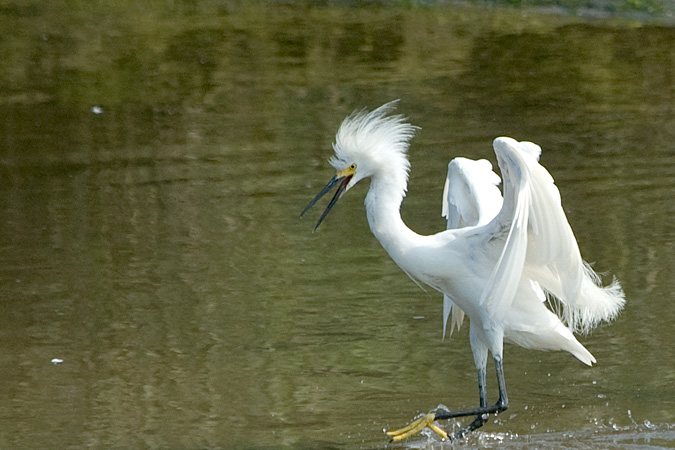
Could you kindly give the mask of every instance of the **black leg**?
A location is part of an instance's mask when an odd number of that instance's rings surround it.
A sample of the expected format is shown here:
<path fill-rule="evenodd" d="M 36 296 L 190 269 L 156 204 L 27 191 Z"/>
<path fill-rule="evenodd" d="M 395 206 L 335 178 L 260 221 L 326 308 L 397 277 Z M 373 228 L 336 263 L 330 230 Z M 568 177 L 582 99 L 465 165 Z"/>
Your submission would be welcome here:
<path fill-rule="evenodd" d="M 480 407 L 487 407 L 487 398 L 486 375 L 486 371 L 485 367 L 481 367 L 483 368 L 478 369 L 478 385 L 479 389 Z"/>
<path fill-rule="evenodd" d="M 480 407 L 473 409 L 458 411 L 449 411 L 431 412 L 416 419 L 405 427 L 397 430 L 387 431 L 387 435 L 391 436 L 393 441 L 400 441 L 417 433 L 426 427 L 430 428 L 444 439 L 450 439 L 450 440 L 462 438 L 472 431 L 479 428 L 487 422 L 490 414 L 496 414 L 505 410 L 508 408 L 508 402 L 501 358 L 494 358 L 497 376 L 499 391 L 499 398 L 496 404 L 492 406 L 487 406 L 487 398 L 485 364 L 482 359 L 477 363 L 478 369 L 478 378 L 480 401 Z M 437 420 L 449 419 L 467 416 L 477 416 L 467 427 L 450 436 L 442 429 L 434 423 Z"/>
<path fill-rule="evenodd" d="M 485 369 L 479 369 L 478 374 L 478 378 L 480 401 L 480 407 L 473 409 L 461 411 L 444 411 L 435 413 L 434 420 L 441 420 L 469 416 L 476 416 L 473 422 L 453 435 L 450 439 L 455 439 L 462 438 L 472 431 L 479 428 L 487 422 L 490 414 L 496 414 L 505 410 L 508 408 L 508 398 L 507 396 L 502 362 L 501 358 L 494 358 L 495 363 L 499 392 L 499 398 L 496 404 L 491 406 L 487 406 L 486 381 Z"/>

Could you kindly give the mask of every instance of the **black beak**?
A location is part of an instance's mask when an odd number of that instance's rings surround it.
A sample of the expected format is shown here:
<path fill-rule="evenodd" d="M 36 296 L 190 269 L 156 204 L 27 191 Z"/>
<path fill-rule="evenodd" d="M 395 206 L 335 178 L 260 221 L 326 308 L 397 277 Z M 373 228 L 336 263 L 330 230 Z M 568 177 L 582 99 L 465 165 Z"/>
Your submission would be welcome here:
<path fill-rule="evenodd" d="M 300 215 L 301 217 L 307 211 L 322 197 L 332 189 L 335 185 L 339 183 L 339 185 L 333 197 L 320 217 L 313 231 L 315 231 L 323 221 L 329 212 L 343 194 L 347 186 L 353 175 L 348 175 L 342 177 L 334 176 L 309 204 L 304 208 Z"/>

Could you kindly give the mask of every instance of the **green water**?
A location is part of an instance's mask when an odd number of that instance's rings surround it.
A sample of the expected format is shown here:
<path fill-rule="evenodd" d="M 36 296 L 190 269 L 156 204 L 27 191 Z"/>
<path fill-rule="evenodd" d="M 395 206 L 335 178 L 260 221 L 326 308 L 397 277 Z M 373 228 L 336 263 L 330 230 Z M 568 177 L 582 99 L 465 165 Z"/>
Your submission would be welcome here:
<path fill-rule="evenodd" d="M 618 320 L 580 339 L 599 361 L 589 369 L 568 354 L 533 352 L 507 345 L 504 360 L 511 408 L 455 448 L 654 449 L 675 447 L 675 354 L 672 343 L 675 254 L 675 29 L 668 25 L 667 7 L 606 14 L 607 7 L 571 15 L 564 10 L 453 6 L 401 7 L 288 5 L 175 1 L 150 3 L 19 2 L 0 5 L 0 360 L 0 448 L 32 449 L 373 448 L 391 447 L 383 433 L 442 403 L 454 409 L 477 406 L 477 389 L 467 330 L 441 341 L 441 296 L 420 290 L 392 263 L 368 230 L 362 202 L 368 185 L 356 187 L 345 196 L 316 234 L 311 232 L 319 210 L 300 220 L 297 214 L 334 173 L 327 163 L 335 131 L 346 113 L 401 98 L 399 110 L 422 129 L 412 143 L 410 188 L 401 213 L 410 227 L 423 234 L 443 229 L 440 206 L 447 161 L 456 155 L 494 160 L 490 141 L 501 134 L 542 145 L 542 161 L 556 180 L 584 257 L 622 280 L 629 302 Z M 451 448 L 423 435 L 406 444 L 417 447 Z M 489 395 L 495 399 L 494 377 L 488 377 Z"/>

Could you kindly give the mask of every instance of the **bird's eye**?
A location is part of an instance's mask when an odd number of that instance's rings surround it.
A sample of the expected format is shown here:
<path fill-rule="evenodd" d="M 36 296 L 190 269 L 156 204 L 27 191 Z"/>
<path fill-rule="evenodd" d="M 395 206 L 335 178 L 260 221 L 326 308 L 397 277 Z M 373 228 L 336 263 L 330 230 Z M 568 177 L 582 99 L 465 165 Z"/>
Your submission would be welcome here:
<path fill-rule="evenodd" d="M 352 163 L 349 168 L 352 170 L 355 170 L 356 168 L 356 164 L 354 163 Z"/>

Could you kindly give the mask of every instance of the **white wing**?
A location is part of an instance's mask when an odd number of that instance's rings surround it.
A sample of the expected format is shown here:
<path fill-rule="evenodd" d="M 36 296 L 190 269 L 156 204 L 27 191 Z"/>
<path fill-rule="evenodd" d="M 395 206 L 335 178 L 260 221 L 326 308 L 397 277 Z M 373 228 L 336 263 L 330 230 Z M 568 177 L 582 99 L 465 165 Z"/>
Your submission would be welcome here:
<path fill-rule="evenodd" d="M 447 218 L 447 229 L 487 224 L 498 214 L 502 205 L 502 197 L 498 186 L 500 182 L 499 176 L 493 172 L 491 163 L 486 160 L 473 160 L 459 157 L 450 161 L 443 196 L 442 216 Z"/>
<path fill-rule="evenodd" d="M 500 182 L 499 176 L 493 172 L 491 163 L 486 160 L 475 160 L 459 157 L 450 161 L 443 194 L 442 216 L 447 218 L 447 229 L 488 224 L 497 215 L 502 206 L 502 197 L 498 186 Z M 458 331 L 464 319 L 464 312 L 452 302 L 450 297 L 444 294 L 443 311 L 443 337 L 445 337 L 448 318 L 452 311 L 451 336 L 456 327 Z"/>
<path fill-rule="evenodd" d="M 541 149 L 535 144 L 502 137 L 494 140 L 494 148 L 502 174 L 504 187 L 504 204 L 496 218 L 485 227 L 486 239 L 504 238 L 504 246 L 482 294 L 481 301 L 493 314 L 496 319 L 502 318 L 512 303 L 515 293 L 522 278 L 527 277 L 537 290 L 542 288 L 552 294 L 566 307 L 565 318 L 570 327 L 580 329 L 587 329 L 601 320 L 608 320 L 616 315 L 623 305 L 623 292 L 617 282 L 606 288 L 601 288 L 596 274 L 582 261 L 576 240 L 561 205 L 560 194 L 550 174 L 538 162 Z"/>

